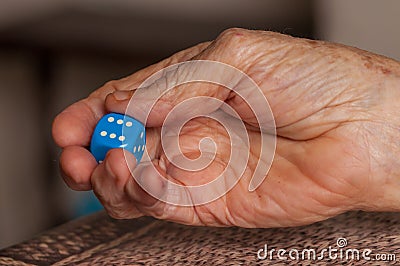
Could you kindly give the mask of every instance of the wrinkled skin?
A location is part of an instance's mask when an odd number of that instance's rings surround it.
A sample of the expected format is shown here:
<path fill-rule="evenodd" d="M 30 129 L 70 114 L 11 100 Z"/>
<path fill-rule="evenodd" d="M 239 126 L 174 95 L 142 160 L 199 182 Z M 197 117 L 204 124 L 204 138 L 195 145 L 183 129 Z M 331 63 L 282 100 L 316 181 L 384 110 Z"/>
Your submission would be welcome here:
<path fill-rule="evenodd" d="M 271 32 L 230 29 L 222 33 L 215 41 L 201 44 L 183 51 L 120 80 L 109 82 L 86 98 L 69 107 L 56 117 L 53 126 L 53 135 L 56 142 L 63 149 L 60 160 L 61 172 L 66 183 L 74 190 L 93 190 L 111 216 L 117 218 L 132 218 L 148 215 L 167 220 L 193 225 L 259 227 L 294 226 L 307 224 L 325 219 L 349 210 L 384 211 L 400 211 L 400 166 L 398 160 L 399 154 L 400 120 L 398 113 L 400 90 L 400 66 L 398 62 L 354 48 L 328 43 L 295 38 Z M 221 172 L 227 164 L 230 149 L 228 136 L 221 125 L 206 118 L 195 118 L 185 125 L 180 136 L 180 144 L 185 155 L 193 159 L 199 155 L 198 144 L 200 139 L 211 136 L 218 145 L 216 160 L 207 168 L 199 172 L 188 172 L 178 169 L 167 161 L 160 145 L 160 127 L 165 117 L 173 106 L 185 99 L 200 95 L 215 97 L 231 105 L 239 114 L 247 125 L 251 143 L 251 150 L 248 168 L 236 186 L 224 196 L 208 204 L 192 207 L 173 206 L 157 200 L 142 190 L 132 177 L 126 164 L 123 151 L 119 149 L 111 150 L 102 164 L 98 164 L 86 148 L 97 121 L 107 112 L 124 112 L 132 93 L 148 76 L 169 65 L 194 59 L 222 61 L 247 73 L 259 86 L 268 100 L 274 115 L 277 129 L 277 149 L 270 171 L 261 186 L 254 192 L 248 192 L 249 181 L 259 155 L 260 135 L 255 118 L 241 98 L 226 88 L 208 84 L 193 84 L 179 86 L 167 94 L 157 103 L 147 122 L 147 149 L 156 168 L 168 179 L 181 184 L 192 185 L 204 183 Z M 162 193 L 168 193 L 168 186 L 154 174 L 148 173 L 139 178 Z M 157 85 L 147 88 L 146 98 L 140 99 L 144 103 L 158 96 Z M 207 108 L 206 104 L 198 108 Z"/>

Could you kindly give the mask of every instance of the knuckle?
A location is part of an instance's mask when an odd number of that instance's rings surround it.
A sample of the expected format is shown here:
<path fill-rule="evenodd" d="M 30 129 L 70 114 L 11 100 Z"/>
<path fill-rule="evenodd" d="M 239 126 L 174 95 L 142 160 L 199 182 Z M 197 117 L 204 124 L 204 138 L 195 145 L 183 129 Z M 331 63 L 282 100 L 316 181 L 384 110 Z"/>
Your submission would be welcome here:
<path fill-rule="evenodd" d="M 125 212 L 120 211 L 111 209 L 106 209 L 109 216 L 115 219 L 125 219 L 127 218 L 127 214 L 126 216 Z"/>
<path fill-rule="evenodd" d="M 89 95 L 92 97 L 100 97 L 104 94 L 106 93 L 107 94 L 112 93 L 118 90 L 122 90 L 122 85 L 120 81 L 118 80 L 112 80 L 107 82 L 97 90 L 96 90 Z"/>
<path fill-rule="evenodd" d="M 118 80 L 109 80 L 111 81 L 107 81 L 103 86 L 104 87 L 113 89 L 117 90 L 119 86 L 118 84 L 119 84 Z"/>
<path fill-rule="evenodd" d="M 107 212 L 109 215 L 110 216 L 115 219 L 126 219 L 130 217 L 130 210 L 123 202 L 115 203 L 108 201 L 110 202 L 103 202 L 104 207 Z"/>
<path fill-rule="evenodd" d="M 244 36 L 247 35 L 250 31 L 245 29 L 239 28 L 229 28 L 220 33 L 219 37 L 217 38 L 226 39 L 232 39 L 238 37 Z"/>
<path fill-rule="evenodd" d="M 242 41 L 246 40 L 248 36 L 249 36 L 251 31 L 245 29 L 237 28 L 229 28 L 220 33 L 216 40 L 216 43 L 235 47 L 239 46 Z"/>
<path fill-rule="evenodd" d="M 217 55 L 218 60 L 224 60 L 228 61 L 231 65 L 238 65 L 242 64 L 240 58 L 246 57 L 248 52 L 252 50 L 250 47 L 254 42 L 254 41 L 257 36 L 254 31 L 238 28 L 231 28 L 224 31 L 219 35 L 211 46 L 213 47 L 212 51 Z"/>

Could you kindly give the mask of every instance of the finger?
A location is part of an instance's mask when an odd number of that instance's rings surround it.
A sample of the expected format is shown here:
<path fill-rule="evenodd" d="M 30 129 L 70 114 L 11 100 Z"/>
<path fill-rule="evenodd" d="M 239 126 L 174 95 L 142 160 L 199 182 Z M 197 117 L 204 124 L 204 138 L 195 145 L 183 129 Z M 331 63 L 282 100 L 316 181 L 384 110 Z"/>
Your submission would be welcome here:
<path fill-rule="evenodd" d="M 70 146 L 63 149 L 60 158 L 60 171 L 63 178 L 69 187 L 75 190 L 88 190 L 92 189 L 90 179 L 93 172 L 96 168 L 98 164 L 93 156 L 86 148 L 78 146 Z M 146 148 L 149 158 L 146 158 L 146 160 L 151 160 L 157 156 L 160 143 L 160 133 L 158 129 L 154 128 L 147 129 L 146 140 Z"/>
<path fill-rule="evenodd" d="M 124 155 L 124 150 L 120 149 L 113 149 L 108 152 L 103 164 L 102 162 L 96 169 L 91 177 L 91 182 L 93 187 L 93 191 L 109 214 L 114 218 L 123 218 L 127 219 L 136 218 L 142 216 L 142 213 L 137 209 L 135 205 L 130 199 L 124 190 L 127 182 L 132 178 L 127 164 L 130 164 L 130 167 L 135 167 L 136 163 L 136 160 L 133 154 L 126 152 Z"/>
<path fill-rule="evenodd" d="M 216 58 L 215 53 L 219 52 L 212 43 L 197 55 L 191 58 L 190 62 L 195 62 L 192 60 L 200 60 L 197 64 L 181 64 L 172 66 L 172 64 L 166 65 L 165 68 L 156 73 L 142 84 L 137 84 L 140 88 L 136 90 L 126 91 L 117 91 L 107 96 L 106 103 L 106 109 L 110 111 L 121 113 L 128 113 L 143 122 L 150 127 L 161 126 L 167 116 L 174 107 L 186 100 L 201 96 L 219 99 L 220 101 L 224 101 L 228 98 L 231 91 L 227 87 L 218 84 L 228 84 L 232 78 L 230 73 L 221 73 L 220 64 L 216 64 L 213 69 L 212 64 L 202 63 L 201 60 L 215 60 Z M 179 119 L 180 115 L 185 116 L 192 114 L 192 118 L 198 114 L 210 113 L 218 109 L 221 106 L 212 101 L 203 100 L 200 102 L 193 103 L 197 107 L 184 110 L 180 110 L 180 114 L 176 113 L 176 119 Z M 198 80 L 217 80 L 217 82 L 200 81 Z"/>
<path fill-rule="evenodd" d="M 134 117 L 144 123 L 149 127 L 154 127 L 161 126 L 173 109 L 186 100 L 195 99 L 191 106 L 187 105 L 188 108 L 182 108 L 178 111 L 174 112 L 174 118 L 179 119 L 185 117 L 195 117 L 199 115 L 212 112 L 218 109 L 228 96 L 230 92 L 228 88 L 218 85 L 204 82 L 200 83 L 190 83 L 174 87 L 174 84 L 179 84 L 181 75 L 177 72 L 167 72 L 158 80 L 150 85 L 149 87 L 133 91 L 116 92 L 108 96 L 106 100 L 106 108 L 113 112 L 126 113 Z M 197 98 L 202 96 L 219 99 L 220 103 L 213 101 L 209 101 L 205 98 Z M 201 68 L 193 71 L 201 71 Z M 168 80 L 163 83 L 162 79 Z"/>
<path fill-rule="evenodd" d="M 198 218 L 193 207 L 185 207 L 170 205 L 159 200 L 169 189 L 165 178 L 169 178 L 172 182 L 172 178 L 168 176 L 158 160 L 153 160 L 152 167 L 144 167 L 135 180 L 132 175 L 132 171 L 136 166 L 136 161 L 134 156 L 130 153 L 121 149 L 113 149 L 108 152 L 104 162 L 95 169 L 91 178 L 92 187 L 94 192 L 109 214 L 115 218 L 133 218 L 145 215 L 151 216 L 162 219 L 188 224 L 202 224 Z M 174 197 L 188 197 L 183 191 L 182 195 L 173 194 Z M 140 181 L 140 186 L 137 182 L 136 179 Z M 151 196 L 147 191 L 151 190 Z"/>
<path fill-rule="evenodd" d="M 60 159 L 60 164 L 61 174 L 67 185 L 71 188 L 75 190 L 91 190 L 90 176 L 97 165 L 97 163 L 94 158 L 86 148 L 76 146 L 72 146 L 64 149 L 61 154 Z"/>
<path fill-rule="evenodd" d="M 190 198 L 189 192 L 184 189 L 179 191 L 171 188 L 171 182 L 177 183 L 178 181 L 170 177 L 165 171 L 160 160 L 154 160 L 151 165 L 142 168 L 135 178 L 129 179 L 125 187 L 125 193 L 135 205 L 138 210 L 145 215 L 151 216 L 160 219 L 181 223 L 195 225 L 201 225 L 202 223 L 197 214 L 193 206 L 182 206 L 170 204 L 161 200 L 165 195 L 168 198 L 174 197 L 174 201 L 179 202 L 179 198 Z M 151 196 L 148 192 L 147 191 L 151 192 Z"/>
<path fill-rule="evenodd" d="M 126 112 L 150 126 L 161 126 L 165 119 L 172 109 L 185 100 L 199 96 L 205 96 L 225 101 L 231 99 L 228 103 L 237 111 L 242 118 L 254 122 L 254 115 L 244 100 L 240 101 L 235 93 L 228 88 L 244 87 L 247 92 L 243 97 L 261 98 L 246 87 L 248 86 L 240 82 L 243 77 L 242 72 L 234 70 L 230 67 L 223 67 L 224 64 L 211 63 L 217 61 L 233 66 L 246 73 L 253 63 L 253 57 L 259 57 L 259 54 L 253 54 L 255 49 L 250 49 L 252 43 L 259 32 L 237 29 L 230 29 L 220 34 L 209 46 L 196 56 L 187 64 L 177 66 L 173 68 L 169 67 L 158 73 L 141 85 L 139 89 L 134 92 L 117 92 L 108 96 L 106 102 L 106 109 L 117 112 Z M 182 116 L 210 113 L 221 107 L 210 101 L 194 102 L 195 107 L 188 110 L 181 110 L 180 114 L 175 115 L 177 120 Z M 198 80 L 207 80 L 207 82 L 198 82 Z M 192 60 L 201 60 L 196 63 Z M 255 74 L 260 75 L 258 70 Z M 224 87 L 217 84 L 224 84 Z M 260 109 L 265 104 L 261 104 Z"/>
<path fill-rule="evenodd" d="M 108 152 L 104 161 L 93 172 L 90 179 L 94 192 L 110 215 L 115 218 L 133 218 L 142 216 L 142 213 L 137 209 L 135 205 L 129 197 L 124 191 L 127 183 L 132 177 L 129 170 L 136 168 L 136 160 L 133 154 L 125 150 L 119 149 L 113 149 Z M 160 134 L 159 129 L 151 128 L 147 131 L 146 138 L 146 152 L 141 161 L 150 161 L 156 156 L 159 148 L 160 142 L 159 143 Z"/>
<path fill-rule="evenodd" d="M 94 92 L 87 98 L 76 103 L 67 108 L 55 118 L 52 129 L 53 137 L 57 145 L 63 147 L 76 145 L 81 146 L 89 146 L 91 134 L 97 122 L 106 112 L 104 101 L 107 95 L 116 91 L 122 91 L 135 88 L 146 78 L 155 72 L 169 65 L 190 59 L 204 49 L 209 43 L 202 43 L 200 44 L 182 51 L 154 65 L 148 67 L 137 72 L 126 78 L 116 81 L 109 82 Z"/>

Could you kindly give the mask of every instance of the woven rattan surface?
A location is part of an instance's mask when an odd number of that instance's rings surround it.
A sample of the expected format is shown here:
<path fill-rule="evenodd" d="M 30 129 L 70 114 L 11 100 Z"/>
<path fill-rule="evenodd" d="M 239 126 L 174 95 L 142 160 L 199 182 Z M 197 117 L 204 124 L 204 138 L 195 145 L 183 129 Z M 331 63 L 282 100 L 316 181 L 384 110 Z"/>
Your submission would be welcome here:
<path fill-rule="evenodd" d="M 293 228 L 259 229 L 195 227 L 180 225 L 147 218 L 132 220 L 113 220 L 103 212 L 73 221 L 44 233 L 26 242 L 4 249 L 0 251 L 0 265 L 165 265 L 255 265 L 259 264 L 290 265 L 400 265 L 400 213 L 369 213 L 355 212 L 347 213 L 331 219 L 308 226 Z M 374 254 L 395 254 L 396 261 L 375 261 L 363 259 L 361 253 L 366 249 L 371 249 L 372 253 L 367 256 L 372 259 Z M 289 258 L 288 251 L 295 258 L 295 250 L 301 252 L 305 249 L 315 249 L 317 254 L 316 258 L 308 257 L 293 259 Z M 322 259 L 319 251 L 330 246 L 339 250 L 331 256 L 337 255 L 336 259 L 330 259 L 326 253 Z M 360 253 L 360 259 L 350 256 L 340 258 L 340 249 L 344 252 L 348 249 L 357 249 Z M 285 249 L 287 260 L 278 259 L 277 251 L 273 253 L 273 258 L 269 256 L 272 249 Z M 267 243 L 268 256 L 263 260 L 257 258 L 257 251 L 264 248 Z M 341 238 L 347 239 L 347 245 L 339 249 L 336 242 Z"/>

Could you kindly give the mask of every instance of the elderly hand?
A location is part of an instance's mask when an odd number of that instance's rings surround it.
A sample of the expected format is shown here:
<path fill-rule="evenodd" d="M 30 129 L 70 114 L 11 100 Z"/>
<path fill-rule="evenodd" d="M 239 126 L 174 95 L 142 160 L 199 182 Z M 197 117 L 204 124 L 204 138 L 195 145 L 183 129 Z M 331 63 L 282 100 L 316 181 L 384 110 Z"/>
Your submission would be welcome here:
<path fill-rule="evenodd" d="M 107 83 L 85 99 L 73 104 L 56 117 L 53 126 L 53 135 L 57 144 L 63 149 L 60 160 L 62 174 L 67 184 L 73 189 L 94 191 L 110 215 L 116 218 L 132 218 L 146 215 L 177 222 L 196 225 L 258 227 L 293 226 L 307 224 L 325 219 L 349 210 L 384 211 L 400 211 L 400 120 L 398 109 L 400 105 L 400 64 L 396 61 L 357 49 L 335 44 L 296 38 L 271 32 L 228 29 L 212 42 L 199 44 L 120 80 Z M 225 87 L 204 83 L 179 86 L 162 96 L 151 112 L 146 124 L 148 152 L 154 166 L 168 180 L 188 186 L 202 184 L 217 176 L 227 165 L 230 148 L 228 134 L 220 124 L 208 118 L 196 118 L 185 124 L 180 134 L 180 144 L 184 155 L 190 158 L 199 157 L 199 141 L 205 137 L 211 137 L 218 146 L 214 162 L 202 171 L 192 172 L 180 169 L 169 162 L 160 143 L 160 128 L 165 118 L 174 106 L 195 96 L 210 96 L 225 102 L 235 109 L 245 123 L 250 140 L 250 154 L 248 166 L 238 184 L 225 195 L 209 203 L 196 206 L 177 206 L 160 201 L 146 193 L 130 174 L 129 167 L 134 167 L 135 161 L 132 154 L 127 166 L 122 149 L 114 149 L 109 152 L 103 163 L 99 164 L 85 147 L 89 146 L 91 134 L 98 120 L 108 112 L 124 113 L 134 90 L 150 75 L 172 64 L 195 59 L 219 61 L 238 68 L 254 80 L 268 100 L 275 119 L 277 138 L 275 155 L 271 168 L 262 184 L 253 192 L 248 191 L 249 182 L 260 153 L 260 135 L 254 115 L 240 96 Z M 162 193 L 168 193 L 168 186 L 163 179 L 151 173 L 143 173 L 141 180 Z M 143 106 L 160 95 L 157 82 L 147 88 L 141 101 Z M 206 105 L 196 107 L 205 110 L 215 111 Z M 163 82 L 170 82 L 165 76 Z"/>

